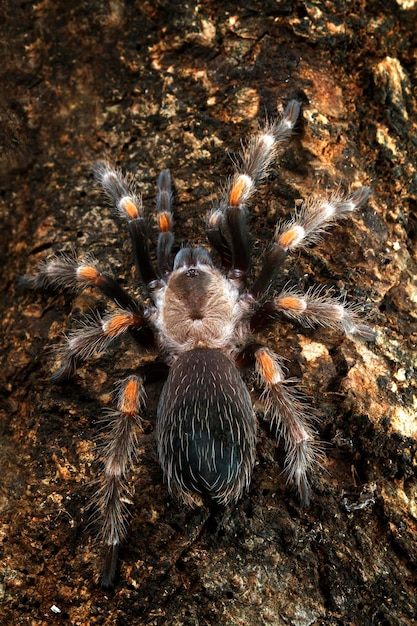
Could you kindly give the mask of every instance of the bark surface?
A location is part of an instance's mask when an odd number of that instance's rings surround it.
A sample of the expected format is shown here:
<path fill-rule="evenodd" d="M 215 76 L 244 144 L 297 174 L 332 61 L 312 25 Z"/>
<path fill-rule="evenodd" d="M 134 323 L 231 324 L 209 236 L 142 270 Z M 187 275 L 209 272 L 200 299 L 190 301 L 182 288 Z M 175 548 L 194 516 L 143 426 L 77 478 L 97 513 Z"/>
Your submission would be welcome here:
<path fill-rule="evenodd" d="M 63 0 L 2 3 L 1 84 L 0 302 L 2 327 L 0 353 L 1 505 L 0 588 L 4 623 L 18 625 L 68 624 L 221 625 L 408 625 L 417 623 L 416 382 L 417 220 L 416 1 L 253 1 L 249 3 L 97 0 L 69 4 Z M 371 185 L 372 200 L 351 219 L 335 226 L 319 245 L 290 258 L 281 278 L 304 288 L 319 282 L 355 301 L 366 301 L 368 321 L 379 331 L 374 345 L 351 340 L 331 331 L 281 324 L 268 334 L 268 345 L 286 358 L 290 375 L 298 377 L 320 415 L 318 430 L 326 451 L 325 469 L 312 478 L 312 506 L 302 509 L 282 476 L 282 453 L 260 417 L 257 462 L 249 494 L 223 514 L 179 508 L 169 496 L 160 476 L 153 435 L 160 382 L 147 384 L 148 401 L 139 462 L 132 475 L 132 522 L 129 544 L 124 548 L 119 583 L 111 594 L 97 586 L 102 550 L 96 541 L 89 505 L 95 471 L 95 443 L 103 407 L 111 407 L 113 384 L 151 358 L 130 345 L 82 366 L 72 382 L 53 386 L 49 380 L 56 358 L 49 350 L 91 307 L 106 308 L 105 300 L 87 291 L 81 295 L 28 293 L 15 284 L 18 275 L 34 272 L 40 260 L 58 251 L 89 251 L 125 285 L 138 290 L 127 232 L 93 183 L 92 165 L 103 157 L 136 175 L 147 212 L 152 216 L 157 173 L 171 167 L 175 190 L 175 230 L 177 242 L 204 241 L 204 216 L 233 167 L 227 151 L 238 153 L 242 139 L 293 97 L 303 103 L 302 122 L 249 210 L 256 267 L 278 219 L 286 219 L 295 202 L 313 192 Z"/>

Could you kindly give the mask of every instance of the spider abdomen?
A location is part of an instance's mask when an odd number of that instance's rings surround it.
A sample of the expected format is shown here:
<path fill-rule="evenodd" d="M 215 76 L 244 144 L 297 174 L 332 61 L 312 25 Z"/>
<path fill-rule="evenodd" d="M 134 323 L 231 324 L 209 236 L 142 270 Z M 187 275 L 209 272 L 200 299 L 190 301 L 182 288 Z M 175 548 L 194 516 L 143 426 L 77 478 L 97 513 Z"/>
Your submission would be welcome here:
<path fill-rule="evenodd" d="M 236 500 L 249 485 L 255 458 L 256 426 L 250 395 L 234 363 L 220 351 L 209 349 L 194 349 L 184 353 L 174 362 L 163 390 L 158 407 L 157 437 L 159 457 L 168 488 L 177 497 L 192 505 L 193 496 L 197 493 L 223 504 Z"/>

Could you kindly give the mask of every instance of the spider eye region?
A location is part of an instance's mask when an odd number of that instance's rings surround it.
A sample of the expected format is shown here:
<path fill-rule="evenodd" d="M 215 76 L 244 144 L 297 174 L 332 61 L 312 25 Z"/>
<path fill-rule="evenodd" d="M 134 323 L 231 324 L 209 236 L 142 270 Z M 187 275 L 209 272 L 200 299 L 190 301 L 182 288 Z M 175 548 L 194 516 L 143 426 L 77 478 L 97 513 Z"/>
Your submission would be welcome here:
<path fill-rule="evenodd" d="M 199 272 L 197 268 L 191 268 L 184 274 L 188 277 L 191 278 L 199 276 Z"/>
<path fill-rule="evenodd" d="M 185 271 L 181 271 L 175 275 L 172 275 L 169 285 L 169 289 L 175 297 L 182 301 L 184 307 L 191 312 L 194 312 L 201 317 L 207 305 L 207 298 L 213 279 L 209 272 L 202 269 L 190 268 Z"/>

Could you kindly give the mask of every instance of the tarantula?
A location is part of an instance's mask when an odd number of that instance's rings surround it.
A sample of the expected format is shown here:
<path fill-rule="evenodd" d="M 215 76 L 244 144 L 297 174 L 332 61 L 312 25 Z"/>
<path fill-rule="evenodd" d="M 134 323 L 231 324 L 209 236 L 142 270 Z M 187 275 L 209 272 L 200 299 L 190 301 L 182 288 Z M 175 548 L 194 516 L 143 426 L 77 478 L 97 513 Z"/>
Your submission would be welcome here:
<path fill-rule="evenodd" d="M 296 485 L 302 505 L 309 503 L 308 473 L 318 461 L 319 451 L 311 418 L 312 412 L 285 376 L 280 358 L 254 337 L 284 316 L 309 326 L 320 325 L 342 330 L 346 334 L 372 340 L 375 333 L 358 319 L 357 308 L 316 288 L 302 293 L 292 286 L 271 297 L 268 291 L 289 252 L 316 242 L 323 231 L 336 220 L 346 217 L 367 201 L 370 191 L 366 186 L 346 197 L 339 194 L 323 199 L 308 199 L 299 206 L 288 221 L 278 225 L 258 275 L 251 285 L 246 285 L 251 253 L 246 208 L 258 185 L 264 178 L 280 144 L 291 135 L 299 115 L 300 104 L 293 99 L 287 106 L 281 119 L 271 122 L 248 141 L 235 165 L 235 173 L 226 185 L 220 202 L 207 217 L 206 231 L 208 240 L 220 261 L 217 267 L 205 247 L 183 246 L 172 259 L 173 237 L 172 197 L 170 173 L 167 169 L 160 173 L 157 186 L 157 222 L 159 231 L 155 266 L 150 255 L 148 229 L 140 198 L 132 181 L 104 162 L 96 165 L 96 177 L 122 218 L 127 220 L 137 269 L 153 304 L 148 306 L 132 297 L 88 255 L 81 259 L 68 256 L 56 256 L 43 265 L 37 275 L 26 278 L 31 288 L 62 287 L 79 289 L 95 287 L 115 303 L 113 310 L 102 317 L 96 313 L 84 320 L 82 328 L 71 332 L 61 353 L 62 364 L 54 379 L 72 376 L 80 362 L 97 352 L 104 352 L 116 338 L 128 334 L 143 348 L 156 350 L 170 368 L 157 409 L 156 439 L 160 463 L 170 493 L 186 504 L 193 505 L 198 497 L 224 505 L 237 501 L 249 486 L 255 461 L 256 421 L 251 399 L 239 370 L 252 366 L 256 372 L 266 415 L 278 439 L 282 438 L 285 451 L 284 469 L 288 480 Z M 105 440 L 100 450 L 103 468 L 96 500 L 101 519 L 101 537 L 107 547 L 101 583 L 106 589 L 114 584 L 118 559 L 118 547 L 126 539 L 128 514 L 125 503 L 129 492 L 125 478 L 137 451 L 137 438 L 141 428 L 141 412 L 145 399 L 143 379 L 133 374 L 119 384 L 117 409 L 110 413 Z"/>

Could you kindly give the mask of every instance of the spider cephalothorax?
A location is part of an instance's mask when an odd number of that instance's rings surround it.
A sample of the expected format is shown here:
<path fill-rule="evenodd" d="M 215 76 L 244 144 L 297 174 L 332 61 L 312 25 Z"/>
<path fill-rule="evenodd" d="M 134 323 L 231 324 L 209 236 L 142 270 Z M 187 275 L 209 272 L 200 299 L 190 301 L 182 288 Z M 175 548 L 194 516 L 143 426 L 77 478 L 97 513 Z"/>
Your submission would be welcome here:
<path fill-rule="evenodd" d="M 63 363 L 54 379 L 60 379 L 73 374 L 79 362 L 105 349 L 120 335 L 130 334 L 142 348 L 155 350 L 170 368 L 158 406 L 156 431 L 159 459 L 170 492 L 187 504 L 193 504 L 198 496 L 224 504 L 236 501 L 249 486 L 255 459 L 256 421 L 250 395 L 238 370 L 252 366 L 256 371 L 266 414 L 278 439 L 282 438 L 285 450 L 285 472 L 296 487 L 303 505 L 309 502 L 308 472 L 317 461 L 318 449 L 311 424 L 311 412 L 285 378 L 279 357 L 254 339 L 254 335 L 284 317 L 309 325 L 325 325 L 368 340 L 374 339 L 374 332 L 358 320 L 355 307 L 314 288 L 304 294 L 292 287 L 270 297 L 270 287 L 288 253 L 313 242 L 333 221 L 347 216 L 367 201 L 369 189 L 364 187 L 347 196 L 337 195 L 323 199 L 308 199 L 295 211 L 290 220 L 278 226 L 257 277 L 249 286 L 246 279 L 250 262 L 250 250 L 246 211 L 248 201 L 265 175 L 280 143 L 289 137 L 298 118 L 300 105 L 291 100 L 280 120 L 269 124 L 249 141 L 216 209 L 207 218 L 206 234 L 219 263 L 215 265 L 209 252 L 203 247 L 184 247 L 172 258 L 173 244 L 170 173 L 165 169 L 158 178 L 157 217 L 159 232 L 155 267 L 148 248 L 148 232 L 140 198 L 136 193 L 133 184 L 118 171 L 103 163 L 96 166 L 96 177 L 127 223 L 131 236 L 137 268 L 153 304 L 148 307 L 133 298 L 89 256 L 79 259 L 67 256 L 55 257 L 44 264 L 37 275 L 26 279 L 30 287 L 96 287 L 113 301 L 114 308 L 102 318 L 97 314 L 88 318 L 81 329 L 71 333 L 61 354 Z M 101 536 L 108 548 L 102 579 L 103 586 L 108 587 L 114 583 L 118 547 L 127 535 L 126 475 L 137 448 L 137 437 L 141 427 L 141 408 L 144 402 L 143 382 L 139 375 L 131 375 L 119 384 L 117 409 L 110 413 L 108 430 L 100 452 L 104 467 L 96 499 L 101 518 Z"/>

